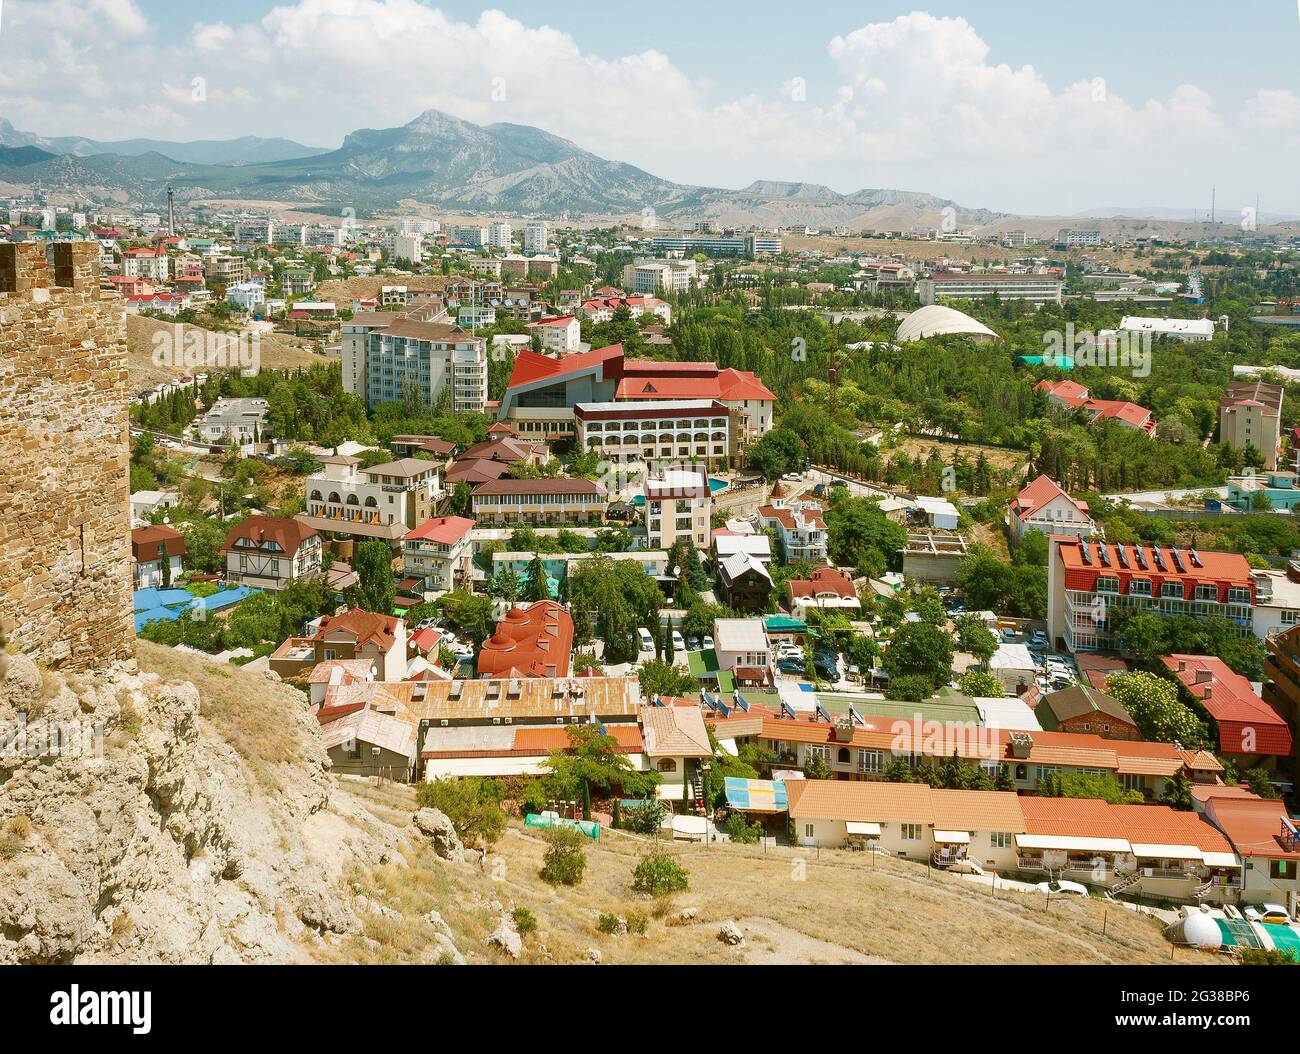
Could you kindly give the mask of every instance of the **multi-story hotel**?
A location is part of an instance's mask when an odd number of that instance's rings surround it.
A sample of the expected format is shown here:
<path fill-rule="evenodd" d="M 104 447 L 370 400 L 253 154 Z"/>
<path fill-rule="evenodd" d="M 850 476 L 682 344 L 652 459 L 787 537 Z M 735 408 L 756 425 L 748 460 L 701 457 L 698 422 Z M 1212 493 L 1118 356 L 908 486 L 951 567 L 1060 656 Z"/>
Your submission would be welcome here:
<path fill-rule="evenodd" d="M 648 259 L 635 261 L 624 266 L 622 277 L 622 284 L 624 288 L 638 294 L 656 294 L 660 292 L 685 292 L 700 279 L 694 259 Z"/>
<path fill-rule="evenodd" d="M 1056 536 L 1048 563 L 1048 629 L 1053 644 L 1062 643 L 1072 652 L 1113 649 L 1112 618 L 1117 610 L 1128 609 L 1170 617 L 1178 615 L 1204 619 L 1218 615 L 1232 623 L 1241 637 L 1251 634 L 1256 594 L 1250 566 L 1241 554 L 1162 547 L 1124 545 Z"/>
<path fill-rule="evenodd" d="M 247 280 L 248 275 L 246 258 L 242 256 L 230 254 L 218 254 L 205 257 L 203 261 L 204 273 L 207 282 L 225 287 Z"/>
<path fill-rule="evenodd" d="M 1232 382 L 1219 405 L 1220 443 L 1240 451 L 1250 445 L 1262 455 L 1264 468 L 1270 470 L 1277 468 L 1281 434 L 1281 409 L 1284 397 L 1284 386 L 1253 380 Z"/>
<path fill-rule="evenodd" d="M 322 469 L 306 479 L 306 511 L 295 518 L 313 529 L 364 538 L 377 538 L 395 543 L 418 525 L 433 517 L 443 495 L 437 462 L 410 458 L 365 468 L 357 458 L 337 455 L 318 458 Z"/>
<path fill-rule="evenodd" d="M 925 306 L 947 299 L 971 299 L 993 295 L 1001 299 L 1029 300 L 1039 304 L 1051 302 L 1060 304 L 1062 300 L 1062 280 L 1057 274 L 1013 274 L 998 272 L 975 274 L 939 272 L 931 274 L 917 283 L 917 291 L 921 304 Z"/>
<path fill-rule="evenodd" d="M 608 402 L 577 404 L 573 408 L 577 444 L 580 449 L 593 450 L 604 459 L 616 463 L 635 461 L 698 461 L 712 467 L 727 464 L 732 448 L 732 430 L 736 426 L 726 405 L 716 400 L 696 400 L 641 402 Z"/>
<path fill-rule="evenodd" d="M 343 324 L 341 343 L 342 379 L 344 390 L 363 398 L 369 408 L 387 402 L 403 403 L 412 402 L 427 408 L 435 405 L 447 384 L 452 388 L 452 408 L 457 412 L 482 413 L 487 399 L 487 342 L 446 321 L 441 302 L 399 313 L 383 312 L 360 314 Z"/>
<path fill-rule="evenodd" d="M 666 471 L 658 478 L 648 478 L 645 483 L 647 543 L 652 550 L 669 550 L 680 540 L 698 549 L 708 549 L 711 541 L 712 500 L 708 477 L 700 472 L 675 469 Z"/>
<path fill-rule="evenodd" d="M 702 362 L 675 362 L 625 359 L 621 344 L 556 359 L 524 350 L 519 353 L 498 412 L 498 420 L 509 423 L 522 438 L 565 438 L 575 435 L 575 405 L 595 403 L 655 403 L 709 400 L 720 402 L 738 418 L 741 439 L 757 438 L 771 429 L 775 396 L 754 374 Z M 731 439 L 733 452 L 737 437 Z"/>
<path fill-rule="evenodd" d="M 591 480 L 566 478 L 544 479 L 500 479 L 479 484 L 472 493 L 472 510 L 474 518 L 482 525 L 503 524 L 555 525 L 562 524 L 597 524 L 603 521 L 607 500 L 606 489 Z"/>

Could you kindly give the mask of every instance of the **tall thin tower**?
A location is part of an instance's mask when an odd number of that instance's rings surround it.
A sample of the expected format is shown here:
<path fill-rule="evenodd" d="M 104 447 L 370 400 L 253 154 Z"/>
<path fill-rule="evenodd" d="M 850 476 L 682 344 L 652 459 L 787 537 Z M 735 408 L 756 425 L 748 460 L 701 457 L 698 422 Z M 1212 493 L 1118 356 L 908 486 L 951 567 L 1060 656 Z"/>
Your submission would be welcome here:
<path fill-rule="evenodd" d="M 167 190 L 168 224 L 169 234 L 173 236 L 176 234 L 174 211 L 174 199 L 172 186 L 168 185 Z"/>

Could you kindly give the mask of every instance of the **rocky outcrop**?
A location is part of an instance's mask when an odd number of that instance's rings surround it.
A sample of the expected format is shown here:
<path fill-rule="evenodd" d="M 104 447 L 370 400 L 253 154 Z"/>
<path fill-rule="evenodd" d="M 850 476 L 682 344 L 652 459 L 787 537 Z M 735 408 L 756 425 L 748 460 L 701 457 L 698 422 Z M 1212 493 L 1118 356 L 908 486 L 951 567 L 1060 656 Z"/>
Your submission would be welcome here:
<path fill-rule="evenodd" d="M 207 720 L 196 688 L 118 663 L 96 672 L 65 676 L 40 670 L 26 656 L 14 655 L 0 683 L 0 964 L 121 962 L 212 963 L 309 961 L 327 934 L 357 934 L 368 905 L 355 902 L 342 881 L 342 861 L 373 865 L 395 859 L 400 833 L 347 801 L 333 801 L 327 760 L 303 696 L 285 685 L 226 667 L 218 676 L 247 679 L 242 687 L 287 745 L 281 764 L 242 756 Z"/>
<path fill-rule="evenodd" d="M 742 930 L 738 924 L 732 920 L 727 920 L 722 925 L 717 936 L 719 940 L 728 945 L 733 946 L 740 945 L 744 940 L 744 935 Z"/>
<path fill-rule="evenodd" d="M 442 859 L 461 863 L 466 857 L 465 849 L 450 818 L 438 809 L 432 808 L 421 808 L 414 814 L 412 822 L 416 828 L 431 840 L 434 853 Z"/>

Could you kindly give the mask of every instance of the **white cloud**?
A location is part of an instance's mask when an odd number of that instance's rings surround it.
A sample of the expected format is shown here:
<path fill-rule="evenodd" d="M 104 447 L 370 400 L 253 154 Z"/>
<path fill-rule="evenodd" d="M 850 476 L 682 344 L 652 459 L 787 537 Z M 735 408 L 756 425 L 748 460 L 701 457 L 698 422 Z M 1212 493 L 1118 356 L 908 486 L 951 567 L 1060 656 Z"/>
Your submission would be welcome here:
<path fill-rule="evenodd" d="M 713 80 L 678 68 L 669 55 L 650 49 L 610 57 L 585 52 L 563 29 L 526 23 L 494 10 L 463 21 L 416 0 L 298 0 L 273 7 L 258 21 L 197 23 L 184 43 L 162 47 L 141 35 L 145 23 L 133 0 L 93 0 L 88 7 L 54 0 L 44 4 L 17 3 L 5 27 L 7 63 L 0 65 L 0 113 L 32 131 L 118 137 L 172 127 L 178 136 L 286 135 L 319 145 L 336 144 L 350 129 L 400 125 L 431 106 L 472 121 L 534 124 L 601 154 L 682 182 L 739 186 L 761 177 L 827 182 L 841 190 L 890 185 L 944 193 L 965 203 L 1026 210 L 1159 201 L 1182 204 L 1190 181 L 1209 179 L 1187 162 L 1212 156 L 1243 181 L 1276 169 L 1278 187 L 1288 187 L 1282 172 L 1299 161 L 1294 140 L 1260 134 L 1300 126 L 1300 101 L 1291 91 L 1261 90 L 1234 114 L 1223 114 L 1203 89 L 1174 84 L 1162 98 L 1126 100 L 1098 79 L 1054 88 L 1037 68 L 990 62 L 991 49 L 969 21 L 917 13 L 867 25 L 828 41 L 824 66 L 773 79 L 769 95 L 744 95 L 716 103 Z M 207 101 L 194 104 L 185 87 L 198 75 L 207 81 Z M 118 27 L 116 36 L 94 31 L 88 11 Z M 807 99 L 791 98 L 793 76 L 805 78 Z"/>

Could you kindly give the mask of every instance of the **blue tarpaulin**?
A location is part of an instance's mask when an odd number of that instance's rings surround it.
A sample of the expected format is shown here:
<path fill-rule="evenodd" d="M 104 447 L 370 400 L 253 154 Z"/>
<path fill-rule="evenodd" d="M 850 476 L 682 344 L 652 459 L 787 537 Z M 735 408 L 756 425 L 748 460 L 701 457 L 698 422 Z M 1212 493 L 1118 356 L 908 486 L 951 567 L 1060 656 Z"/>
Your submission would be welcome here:
<path fill-rule="evenodd" d="M 136 591 L 134 595 L 134 615 L 135 629 L 138 634 L 148 622 L 178 620 L 185 611 L 192 610 L 197 614 L 210 615 L 236 604 L 253 594 L 261 591 L 240 585 L 200 599 L 185 589 L 145 589 Z"/>

